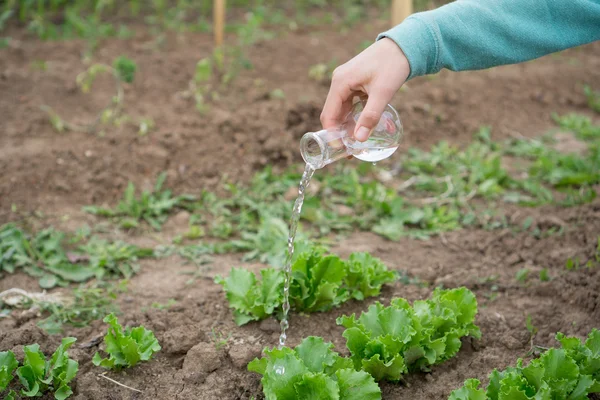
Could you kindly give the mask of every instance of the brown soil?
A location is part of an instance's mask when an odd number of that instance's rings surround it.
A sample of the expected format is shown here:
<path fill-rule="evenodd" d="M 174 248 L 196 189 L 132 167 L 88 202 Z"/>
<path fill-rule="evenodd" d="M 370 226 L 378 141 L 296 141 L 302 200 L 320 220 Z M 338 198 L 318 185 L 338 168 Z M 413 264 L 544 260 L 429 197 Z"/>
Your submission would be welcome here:
<path fill-rule="evenodd" d="M 126 113 L 134 117 L 153 117 L 157 128 L 144 138 L 131 126 L 107 130 L 103 137 L 71 132 L 56 134 L 38 106 L 48 104 L 67 119 L 80 122 L 90 120 L 112 94 L 109 85 L 97 84 L 92 94 L 83 95 L 75 88 L 74 77 L 85 68 L 80 58 L 84 42 L 42 42 L 25 38 L 18 30 L 11 35 L 20 40 L 14 47 L 0 51 L 0 224 L 20 217 L 10 211 L 13 204 L 22 212 L 42 211 L 48 216 L 64 217 L 44 221 L 72 230 L 82 222 L 99 222 L 79 211 L 84 204 L 114 204 L 129 180 L 144 188 L 152 185 L 158 173 L 167 169 L 174 191 L 197 194 L 203 189 L 218 189 L 221 179 L 244 181 L 266 164 L 284 167 L 300 160 L 296 144 L 301 133 L 319 128 L 318 117 L 328 86 L 308 80 L 309 66 L 335 58 L 340 62 L 352 56 L 362 40 L 374 37 L 386 24 L 377 22 L 343 35 L 328 28 L 287 34 L 247 49 L 255 70 L 243 72 L 204 116 L 197 114 L 192 103 L 177 94 L 186 88 L 196 61 L 210 52 L 211 38 L 205 35 L 170 36 L 159 51 L 147 46 L 154 39 L 140 26 L 135 40 L 107 40 L 96 54 L 97 61 L 109 62 L 122 53 L 136 60 L 140 70 L 135 82 L 126 87 Z M 435 286 L 467 286 L 476 292 L 481 307 L 477 319 L 484 337 L 479 341 L 466 340 L 458 356 L 427 374 L 409 375 L 405 384 L 382 384 L 384 399 L 444 399 L 469 376 L 484 379 L 493 368 L 503 368 L 528 352 L 532 342 L 524 323 L 528 314 L 539 331 L 532 343 L 550 347 L 556 332 L 582 336 L 600 324 L 600 268 L 565 272 L 565 260 L 571 256 L 591 257 L 600 229 L 600 201 L 578 208 L 505 209 L 516 221 L 531 215 L 540 227 L 565 226 L 564 233 L 538 239 L 525 232 L 470 230 L 454 232 L 426 241 L 404 239 L 392 243 L 372 234 L 354 233 L 332 250 L 343 256 L 361 249 L 383 259 L 389 267 L 405 271 L 430 286 L 396 284 L 385 289 L 379 299 L 350 303 L 331 312 L 309 316 L 292 315 L 289 344 L 294 345 L 307 335 L 319 335 L 334 343 L 339 352 L 345 352 L 342 329 L 334 324 L 337 316 L 365 310 L 370 302 L 401 296 L 413 300 L 427 297 Z M 275 320 L 235 327 L 220 288 L 209 277 L 226 273 L 232 265 L 258 270 L 262 265 L 240 263 L 238 255 L 217 256 L 207 277 L 188 286 L 189 276 L 180 274 L 190 269 L 176 257 L 142 262 L 142 272 L 131 281 L 128 292 L 119 299 L 124 324 L 142 324 L 154 330 L 163 348 L 154 361 L 120 373 L 106 375 L 143 393 L 132 392 L 102 378 L 90 359 L 99 347 L 88 344 L 105 330 L 101 322 L 65 332 L 79 339 L 71 354 L 81 365 L 74 387 L 76 400 L 125 399 L 236 399 L 262 398 L 259 377 L 246 371 L 246 363 L 277 342 L 278 330 Z M 600 82 L 600 42 L 518 66 L 458 74 L 446 71 L 434 77 L 414 80 L 395 100 L 409 136 L 408 144 L 425 148 L 441 140 L 465 144 L 481 124 L 491 125 L 496 140 L 516 135 L 537 136 L 552 128 L 551 112 L 587 112 L 580 84 Z M 36 328 L 36 318 L 0 318 L 0 350 L 10 349 L 21 355 L 21 345 L 38 342 L 46 353 L 53 350 L 60 340 Z M 185 230 L 187 223 L 174 221 L 158 236 L 129 238 L 139 243 L 157 243 Z M 21 274 L 1 279 L 0 290 L 15 287 L 37 290 L 35 281 Z M 515 273 L 524 267 L 532 271 L 526 284 L 516 284 Z M 164 303 L 173 297 L 178 303 L 163 312 L 149 307 L 154 302 Z M 213 331 L 231 337 L 225 346 L 217 348 L 212 337 Z M 267 94 L 278 87 L 287 95 L 284 100 L 271 100 Z M 547 267 L 553 280 L 540 283 L 538 272 Z M 32 67 L 34 60 L 46 60 L 49 68 L 43 72 Z"/>

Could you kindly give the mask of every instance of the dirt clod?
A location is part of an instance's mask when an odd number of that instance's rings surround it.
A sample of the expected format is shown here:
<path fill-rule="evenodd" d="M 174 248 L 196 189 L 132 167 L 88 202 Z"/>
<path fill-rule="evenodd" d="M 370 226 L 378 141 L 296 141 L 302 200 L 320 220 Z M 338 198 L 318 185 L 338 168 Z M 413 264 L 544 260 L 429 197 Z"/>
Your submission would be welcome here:
<path fill-rule="evenodd" d="M 183 365 L 183 371 L 190 372 L 198 371 L 206 373 L 212 372 L 220 368 L 222 364 L 221 358 L 219 353 L 216 349 L 214 344 L 211 343 L 201 342 L 192 347 L 187 353 Z"/>
<path fill-rule="evenodd" d="M 233 365 L 237 368 L 241 369 L 245 369 L 248 363 L 257 357 L 260 357 L 261 349 L 259 346 L 253 345 L 232 345 L 228 353 L 232 361 Z"/>

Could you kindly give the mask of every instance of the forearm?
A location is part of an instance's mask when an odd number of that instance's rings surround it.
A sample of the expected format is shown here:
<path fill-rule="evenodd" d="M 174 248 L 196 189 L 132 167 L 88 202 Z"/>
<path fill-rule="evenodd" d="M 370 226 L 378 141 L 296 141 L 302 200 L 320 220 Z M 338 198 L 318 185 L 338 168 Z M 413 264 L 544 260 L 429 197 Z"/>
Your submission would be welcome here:
<path fill-rule="evenodd" d="M 434 10 L 412 15 L 401 24 L 382 34 L 377 38 L 388 37 L 396 42 L 402 49 L 408 60 L 411 68 L 409 79 L 417 76 L 435 73 L 444 68 L 456 71 L 482 69 L 500 65 L 522 62 L 568 48 L 592 42 L 600 39 L 600 0 L 459 0 Z"/>

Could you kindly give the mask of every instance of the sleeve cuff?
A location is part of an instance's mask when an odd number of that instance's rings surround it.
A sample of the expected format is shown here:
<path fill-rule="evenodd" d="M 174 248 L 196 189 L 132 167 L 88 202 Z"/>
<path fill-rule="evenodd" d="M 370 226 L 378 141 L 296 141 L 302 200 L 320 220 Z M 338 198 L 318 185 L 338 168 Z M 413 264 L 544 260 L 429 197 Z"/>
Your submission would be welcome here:
<path fill-rule="evenodd" d="M 419 18 L 418 13 L 405 19 L 402 23 L 391 29 L 378 35 L 377 40 L 384 38 L 388 38 L 392 40 L 401 48 L 409 63 L 410 67 L 410 74 L 407 80 L 415 77 L 437 72 L 436 70 L 438 54 L 438 48 L 437 39 L 432 30 L 426 22 Z"/>

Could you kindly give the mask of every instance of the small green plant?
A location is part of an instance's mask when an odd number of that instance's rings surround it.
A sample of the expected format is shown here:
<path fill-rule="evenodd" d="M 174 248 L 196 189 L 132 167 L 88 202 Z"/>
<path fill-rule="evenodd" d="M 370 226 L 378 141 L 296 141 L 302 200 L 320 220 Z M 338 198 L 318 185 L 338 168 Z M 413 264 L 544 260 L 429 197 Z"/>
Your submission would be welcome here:
<path fill-rule="evenodd" d="M 273 266 L 282 265 L 285 260 L 287 249 L 288 225 L 280 218 L 265 216 L 262 220 L 257 230 L 242 232 L 240 240 L 233 240 L 231 243 L 234 249 L 238 251 L 245 251 L 246 253 L 241 260 L 246 261 L 256 260 Z"/>
<path fill-rule="evenodd" d="M 83 253 L 87 259 L 90 267 L 97 271 L 95 276 L 99 279 L 110 277 L 122 277 L 126 279 L 130 278 L 139 271 L 138 259 L 143 258 L 154 257 L 154 250 L 151 248 L 143 248 L 120 241 L 110 242 L 93 236 L 87 243 L 79 247 L 79 251 Z"/>
<path fill-rule="evenodd" d="M 167 310 L 176 304 L 177 304 L 177 301 L 174 299 L 170 299 L 165 303 L 153 302 L 151 305 L 152 308 L 163 311 L 166 310 Z"/>
<path fill-rule="evenodd" d="M 63 400 L 71 396 L 73 393 L 69 385 L 76 375 L 78 370 L 78 362 L 69 358 L 67 351 L 77 339 L 72 337 L 62 338 L 62 343 L 57 349 L 48 361 L 42 352 L 38 344 L 24 346 L 24 351 L 25 355 L 22 366 L 17 369 L 17 375 L 24 389 L 21 390 L 21 395 L 27 397 L 40 397 L 49 392 L 54 393 L 54 398 L 58 400 Z"/>
<path fill-rule="evenodd" d="M 487 388 L 479 389 L 480 381 L 476 379 L 468 379 L 462 387 L 452 392 L 448 400 L 453 400 L 552 399 L 587 399 L 590 394 L 600 392 L 600 331 L 593 329 L 584 344 L 578 337 L 567 337 L 559 332 L 555 338 L 560 342 L 561 348 L 548 349 L 538 358 L 533 360 L 525 367 L 522 359 L 518 359 L 516 367 L 509 367 L 502 371 L 494 370 L 489 376 L 490 380 Z"/>
<path fill-rule="evenodd" d="M 563 129 L 573 132 L 578 139 L 585 140 L 596 140 L 600 139 L 600 126 L 594 124 L 592 120 L 588 116 L 571 113 L 563 116 L 560 116 L 554 113 L 552 116 L 555 122 Z"/>
<path fill-rule="evenodd" d="M 113 69 L 116 73 L 120 80 L 127 83 L 133 83 L 137 67 L 136 63 L 132 60 L 124 56 L 120 56 L 114 60 Z"/>
<path fill-rule="evenodd" d="M 127 281 L 122 281 L 117 285 L 99 283 L 91 287 L 76 288 L 69 294 L 62 297 L 61 301 L 34 301 L 33 305 L 37 306 L 43 311 L 51 315 L 38 322 L 38 326 L 45 330 L 51 334 L 57 334 L 61 333 L 63 329 L 63 325 L 69 325 L 75 327 L 84 327 L 89 325 L 93 321 L 100 319 L 109 313 L 116 312 L 118 308 L 115 302 L 119 293 L 125 292 Z"/>
<path fill-rule="evenodd" d="M 285 399 L 310 399 L 369 400 L 381 400 L 380 388 L 370 375 L 364 371 L 356 371 L 349 359 L 341 357 L 332 350 L 333 344 L 324 342 L 323 338 L 311 336 L 306 338 L 294 349 L 286 347 L 279 349 L 264 349 L 265 357 L 261 359 L 254 359 L 248 366 L 248 370 L 262 375 L 261 381 L 266 400 Z"/>
<path fill-rule="evenodd" d="M 13 374 L 18 366 L 18 362 L 15 357 L 14 353 L 10 351 L 4 351 L 0 353 L 0 391 L 4 391 L 8 386 L 13 379 L 14 378 Z"/>
<path fill-rule="evenodd" d="M 281 304 L 282 298 L 282 290 L 284 279 L 283 275 L 277 270 L 272 268 L 262 269 L 260 273 L 262 279 L 259 283 L 254 274 L 246 269 L 239 268 L 233 268 L 230 272 L 229 276 L 225 279 L 217 277 L 214 282 L 223 285 L 229 305 L 233 309 L 234 319 L 237 325 L 243 325 L 251 321 L 264 319 L 272 315 Z"/>
<path fill-rule="evenodd" d="M 598 113 L 600 113 L 600 91 L 594 91 L 590 86 L 586 85 L 584 87 L 584 93 L 587 99 L 588 106 L 593 110 Z"/>
<path fill-rule="evenodd" d="M 477 302 L 474 294 L 466 288 L 443 290 L 438 288 L 427 301 L 415 301 L 412 308 L 406 299 L 398 298 L 392 299 L 390 307 L 385 307 L 377 302 L 357 318 L 353 315 L 338 317 L 338 323 L 347 329 L 343 332 L 355 369 L 369 372 L 377 381 L 382 380 L 398 381 L 409 371 L 428 370 L 433 365 L 438 364 L 456 355 L 461 346 L 461 338 L 465 336 L 480 337 L 480 329 L 473 323 L 477 310 Z"/>
<path fill-rule="evenodd" d="M 223 332 L 215 330 L 216 329 L 212 327 L 211 332 L 209 335 L 212 342 L 214 343 L 216 350 L 220 350 L 222 348 L 227 345 L 233 334 L 229 333 L 226 336 Z"/>
<path fill-rule="evenodd" d="M 4 273 L 13 273 L 18 269 L 34 277 L 39 278 L 39 285 L 44 288 L 51 288 L 57 286 L 65 286 L 70 282 L 84 282 L 94 277 L 99 279 L 106 278 L 121 277 L 130 278 L 139 268 L 137 262 L 139 258 L 153 256 L 153 249 L 141 248 L 121 242 L 110 242 L 92 237 L 87 243 L 80 245 L 77 251 L 68 251 L 68 241 L 65 234 L 51 228 L 43 230 L 34 236 L 30 236 L 13 224 L 0 225 L 0 276 Z"/>
<path fill-rule="evenodd" d="M 352 298 L 359 300 L 378 295 L 383 285 L 396 280 L 396 275 L 379 260 L 365 253 L 352 253 L 347 262 L 334 255 L 325 255 L 325 249 L 308 247 L 308 249 L 297 248 L 295 258 L 292 264 L 292 279 L 290 287 L 290 303 L 293 309 L 300 312 L 322 312 L 338 306 Z M 244 269 L 233 268 L 227 278 L 218 277 L 214 280 L 222 285 L 234 314 L 234 320 L 239 325 L 267 318 L 280 309 L 283 301 L 282 293 L 284 278 L 283 272 L 278 268 L 267 268 L 261 270 L 262 281 L 258 281 L 253 273 Z"/>
<path fill-rule="evenodd" d="M 586 260 L 588 261 L 581 262 L 579 257 L 574 257 L 567 259 L 565 266 L 567 270 L 578 270 L 583 267 L 588 268 L 592 268 L 600 264 L 600 235 L 597 240 L 597 244 L 593 251 L 593 255 Z"/>
<path fill-rule="evenodd" d="M 150 360 L 155 353 L 162 349 L 155 337 L 153 332 L 141 326 L 133 328 L 128 328 L 124 331 L 117 318 L 113 313 L 104 318 L 104 322 L 108 323 L 109 327 L 107 333 L 104 337 L 105 349 L 109 356 L 108 358 L 102 358 L 98 352 L 94 356 L 92 360 L 93 364 L 104 368 L 116 370 L 133 367 L 140 362 Z"/>
<path fill-rule="evenodd" d="M 0 227 L 0 272 L 13 273 L 19 268 L 31 276 L 39 278 L 39 285 L 44 288 L 49 288 L 59 285 L 64 285 L 68 282 L 83 282 L 95 276 L 95 271 L 87 266 L 76 263 L 71 263 L 63 245 L 64 234 L 52 229 L 43 230 L 34 237 L 30 237 L 23 231 L 12 224 L 7 224 Z"/>
<path fill-rule="evenodd" d="M 549 272 L 547 268 L 542 268 L 544 269 L 540 270 L 539 275 L 540 281 L 545 282 L 550 281 L 551 279 Z"/>
<path fill-rule="evenodd" d="M 163 190 L 163 185 L 167 177 L 166 173 L 160 174 L 154 187 L 153 191 L 143 191 L 140 196 L 136 196 L 136 186 L 130 181 L 125 191 L 124 196 L 115 209 L 93 206 L 84 207 L 84 211 L 100 216 L 118 219 L 122 228 L 135 228 L 139 226 L 139 221 L 144 220 L 155 230 L 160 231 L 163 223 L 167 220 L 168 214 L 178 208 L 183 208 L 195 199 L 190 195 L 173 196 L 171 190 Z"/>
<path fill-rule="evenodd" d="M 518 283 L 524 284 L 526 282 L 529 275 L 529 269 L 525 268 L 518 270 L 515 277 Z"/>

